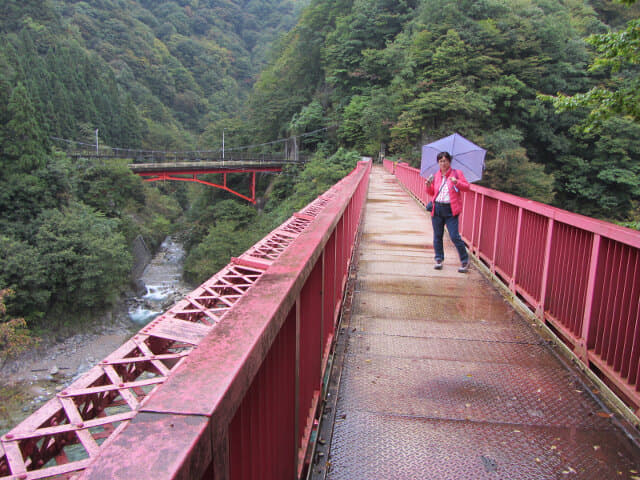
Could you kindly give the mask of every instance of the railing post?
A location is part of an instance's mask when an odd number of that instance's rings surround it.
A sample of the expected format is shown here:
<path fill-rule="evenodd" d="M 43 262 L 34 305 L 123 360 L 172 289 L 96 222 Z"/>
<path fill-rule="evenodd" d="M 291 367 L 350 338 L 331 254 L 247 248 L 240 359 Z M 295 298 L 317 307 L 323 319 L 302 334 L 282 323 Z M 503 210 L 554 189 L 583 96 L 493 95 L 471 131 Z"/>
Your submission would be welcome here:
<path fill-rule="evenodd" d="M 546 289 L 548 278 L 550 261 L 550 257 L 554 225 L 554 221 L 552 218 L 548 218 L 548 222 L 547 235 L 545 247 L 543 268 L 542 277 L 540 288 L 540 297 L 538 305 L 536 307 L 536 314 L 540 319 L 544 321 L 544 308 L 546 297 Z"/>
<path fill-rule="evenodd" d="M 587 289 L 586 288 L 585 307 L 582 325 L 582 330 L 578 345 L 576 345 L 576 353 L 582 362 L 587 366 L 589 362 L 588 356 L 589 340 L 589 336 L 595 292 L 596 277 L 598 264 L 601 239 L 600 234 L 594 234 L 590 260 Z"/>
<path fill-rule="evenodd" d="M 497 249 L 498 233 L 500 225 L 501 214 L 501 207 L 502 203 L 499 199 L 497 205 L 496 217 L 496 221 L 494 229 L 493 249 L 491 250 L 493 251 L 491 260 L 490 265 L 490 271 L 495 275 L 496 255 Z"/>
<path fill-rule="evenodd" d="M 474 240 L 474 244 L 476 244 L 475 248 L 473 251 L 477 254 L 480 250 L 480 240 L 482 237 L 482 230 L 484 210 L 484 205 L 485 195 L 481 195 L 480 202 L 480 209 L 478 221 L 478 232 L 477 245 Z M 474 211 L 474 217 L 476 216 Z M 475 225 L 474 230 L 475 232 Z"/>
<path fill-rule="evenodd" d="M 516 291 L 516 283 L 518 262 L 520 247 L 521 233 L 522 223 L 523 211 L 522 207 L 518 207 L 518 214 L 516 230 L 516 237 L 511 277 L 509 281 L 509 288 L 515 295 Z"/>
<path fill-rule="evenodd" d="M 294 445 L 293 453 L 294 471 L 299 476 L 303 461 L 300 458 L 299 452 L 301 447 L 299 443 L 300 438 L 299 434 L 300 428 L 300 390 L 300 358 L 301 354 L 300 350 L 301 336 L 301 322 L 300 295 L 298 295 L 294 305 L 295 311 L 295 371 L 294 416 L 294 426 L 292 438 Z"/>
<path fill-rule="evenodd" d="M 476 213 L 477 209 L 478 197 L 479 196 L 478 192 L 473 192 L 473 197 L 474 201 L 473 208 L 473 217 L 471 223 L 471 232 L 470 239 L 471 243 L 470 248 L 471 252 L 477 253 L 477 249 L 475 247 L 475 239 L 476 225 L 477 217 Z"/>

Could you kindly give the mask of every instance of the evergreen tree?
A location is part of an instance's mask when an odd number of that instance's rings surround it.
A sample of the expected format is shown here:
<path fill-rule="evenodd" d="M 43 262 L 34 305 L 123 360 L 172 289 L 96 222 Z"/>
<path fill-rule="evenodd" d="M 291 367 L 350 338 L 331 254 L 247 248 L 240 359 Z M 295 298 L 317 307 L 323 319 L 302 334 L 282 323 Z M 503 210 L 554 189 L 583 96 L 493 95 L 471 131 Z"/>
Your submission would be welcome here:
<path fill-rule="evenodd" d="M 551 99 L 558 112 L 579 108 L 589 108 L 589 115 L 582 124 L 583 129 L 588 132 L 613 116 L 627 116 L 635 122 L 640 124 L 640 17 L 629 21 L 626 29 L 616 32 L 612 31 L 602 34 L 591 35 L 587 40 L 596 50 L 596 56 L 590 68 L 593 73 L 610 70 L 616 75 L 610 78 L 606 77 L 602 84 L 592 88 L 587 93 L 580 93 L 570 96 L 561 93 L 555 98 L 547 95 L 541 97 L 547 100 Z M 627 0 L 622 3 L 634 4 L 636 0 Z"/>
<path fill-rule="evenodd" d="M 44 165 L 46 161 L 46 144 L 45 137 L 39 123 L 39 119 L 27 90 L 21 82 L 12 91 L 8 106 L 9 120 L 4 130 L 3 153 L 9 162 L 14 163 L 22 170 L 27 172 Z"/>

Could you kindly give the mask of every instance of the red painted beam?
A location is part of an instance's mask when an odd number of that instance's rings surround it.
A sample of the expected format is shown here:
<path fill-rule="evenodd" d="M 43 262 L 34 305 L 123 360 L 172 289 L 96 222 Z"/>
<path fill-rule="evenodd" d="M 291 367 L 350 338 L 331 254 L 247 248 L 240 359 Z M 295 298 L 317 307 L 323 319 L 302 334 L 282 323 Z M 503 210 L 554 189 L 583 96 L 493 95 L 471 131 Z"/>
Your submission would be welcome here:
<path fill-rule="evenodd" d="M 206 429 L 171 432 L 178 437 L 174 447 L 164 446 L 161 460 L 155 453 L 145 454 L 155 445 L 148 437 L 148 424 L 142 421 L 130 422 L 121 441 L 118 437 L 107 446 L 94 466 L 88 468 L 82 478 L 135 478 L 140 466 L 131 461 L 121 463 L 123 451 L 129 451 L 130 458 L 144 458 L 147 478 L 200 478 L 211 470 L 216 479 L 235 478 L 292 478 L 303 472 L 306 446 L 317 405 L 317 392 L 326 368 L 325 343 L 312 347 L 313 340 L 334 338 L 322 333 L 325 325 L 323 306 L 327 304 L 325 294 L 333 298 L 329 305 L 340 305 L 342 290 L 327 292 L 321 287 L 328 284 L 343 285 L 365 197 L 370 163 L 364 163 L 352 174 L 306 208 L 282 231 L 289 231 L 291 244 L 265 270 L 252 288 L 247 291 L 198 345 L 196 349 L 139 410 L 151 414 L 160 414 L 169 418 L 177 416 L 197 417 L 209 422 L 214 452 L 208 465 L 204 459 L 196 472 L 191 468 Z M 267 239 L 248 253 L 253 258 L 264 252 L 269 243 Z M 326 255 L 327 248 L 340 252 L 338 256 Z M 305 225 L 297 233 L 296 221 Z"/>
<path fill-rule="evenodd" d="M 281 171 L 281 167 L 269 167 L 236 169 L 222 168 L 205 168 L 191 167 L 193 168 L 173 169 L 163 170 L 159 168 L 152 171 L 134 171 L 137 175 L 144 177 L 144 181 L 150 182 L 159 181 L 183 181 L 199 183 L 224 190 L 254 204 L 256 203 L 255 194 L 255 180 L 256 172 L 277 172 Z M 225 176 L 229 173 L 252 173 L 252 178 L 251 183 L 250 196 L 245 195 L 228 187 Z M 198 175 L 203 175 L 206 174 L 224 174 L 223 185 L 198 178 Z M 181 177 L 176 175 L 190 175 L 190 177 Z"/>

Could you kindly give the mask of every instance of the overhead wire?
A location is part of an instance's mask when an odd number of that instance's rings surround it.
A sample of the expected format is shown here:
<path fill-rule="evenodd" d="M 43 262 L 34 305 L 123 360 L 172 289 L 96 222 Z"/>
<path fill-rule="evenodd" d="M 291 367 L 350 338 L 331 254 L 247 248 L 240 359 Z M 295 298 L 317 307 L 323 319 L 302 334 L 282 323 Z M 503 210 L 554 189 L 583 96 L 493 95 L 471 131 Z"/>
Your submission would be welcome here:
<path fill-rule="evenodd" d="M 213 153 L 227 151 L 233 151 L 244 150 L 272 145 L 289 141 L 296 138 L 301 138 L 316 134 L 320 132 L 336 128 L 337 124 L 320 128 L 313 131 L 259 144 L 250 145 L 209 150 L 170 151 L 156 150 L 149 150 L 115 147 L 102 147 L 114 151 L 122 151 L 143 154 L 180 155 L 193 154 L 200 154 Z M 73 140 L 66 139 L 54 136 L 50 136 L 51 139 L 67 143 L 72 144 L 95 148 L 96 144 Z"/>

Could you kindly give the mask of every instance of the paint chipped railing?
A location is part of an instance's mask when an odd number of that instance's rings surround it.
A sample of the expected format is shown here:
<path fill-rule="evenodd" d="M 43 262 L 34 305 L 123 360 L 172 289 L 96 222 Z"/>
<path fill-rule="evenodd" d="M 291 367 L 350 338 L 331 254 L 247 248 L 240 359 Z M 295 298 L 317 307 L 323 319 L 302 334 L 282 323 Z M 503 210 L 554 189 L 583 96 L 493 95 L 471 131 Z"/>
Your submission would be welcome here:
<path fill-rule="evenodd" d="M 259 478 L 293 478 L 302 474 L 306 467 L 324 379 L 357 230 L 366 195 L 371 161 L 361 161 L 353 172 L 180 301 L 0 439 L 0 479 L 81 478 L 245 478 L 252 472 L 260 472 Z"/>
<path fill-rule="evenodd" d="M 582 362 L 605 382 L 640 418 L 640 232 L 472 184 L 470 192 L 465 192 L 460 222 L 460 232 L 470 248 L 509 289 L 529 306 L 579 358 Z M 425 183 L 418 170 L 406 164 L 394 164 L 385 160 L 385 168 L 392 173 L 424 204 L 426 200 Z"/>

